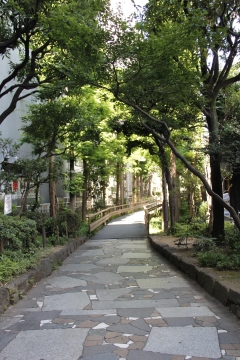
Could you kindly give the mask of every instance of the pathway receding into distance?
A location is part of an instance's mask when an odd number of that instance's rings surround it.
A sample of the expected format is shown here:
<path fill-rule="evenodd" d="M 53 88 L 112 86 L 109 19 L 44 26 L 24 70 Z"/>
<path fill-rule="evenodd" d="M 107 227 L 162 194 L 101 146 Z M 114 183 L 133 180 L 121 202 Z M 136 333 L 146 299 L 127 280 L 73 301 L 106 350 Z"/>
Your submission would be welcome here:
<path fill-rule="evenodd" d="M 209 295 L 193 281 L 177 270 L 149 246 L 143 222 L 143 212 L 138 212 L 133 214 L 121 217 L 112 221 L 66 259 L 61 266 L 48 277 L 42 280 L 21 300 L 0 317 L 0 360 L 156 360 L 213 359 L 240 360 L 240 323 L 227 309 Z"/>

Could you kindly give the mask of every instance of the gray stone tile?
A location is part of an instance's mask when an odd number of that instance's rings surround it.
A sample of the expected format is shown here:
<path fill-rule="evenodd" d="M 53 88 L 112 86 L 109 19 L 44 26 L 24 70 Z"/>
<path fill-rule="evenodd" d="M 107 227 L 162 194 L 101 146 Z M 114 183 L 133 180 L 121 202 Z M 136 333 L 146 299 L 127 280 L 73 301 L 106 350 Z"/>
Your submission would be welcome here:
<path fill-rule="evenodd" d="M 96 315 L 107 314 L 105 315 L 111 314 L 115 314 L 117 313 L 116 309 L 93 310 L 89 310 L 73 309 L 66 309 L 62 311 L 60 315 L 63 316 L 67 316 L 76 315 L 74 316 L 83 315 L 91 315 L 98 314 Z"/>
<path fill-rule="evenodd" d="M 97 266 L 93 264 L 79 264 L 73 263 L 75 264 L 69 264 L 63 265 L 61 266 L 60 271 L 70 271 L 77 272 L 81 271 L 82 272 L 87 272 L 94 269 L 97 269 Z"/>
<path fill-rule="evenodd" d="M 83 347 L 82 345 L 87 335 L 88 329 L 56 329 L 54 330 L 46 330 L 44 331 L 40 330 L 21 332 L 2 350 L 0 359 L 15 359 L 19 360 L 34 359 L 39 359 L 50 360 L 54 359 L 63 360 L 69 359 L 76 360 L 81 356 Z"/>
<path fill-rule="evenodd" d="M 83 350 L 82 358 L 85 359 L 92 356 L 96 355 L 107 354 L 116 350 L 118 348 L 113 345 L 102 345 L 100 346 L 94 346 L 84 347 L 84 352 Z"/>
<path fill-rule="evenodd" d="M 183 326 L 181 327 L 188 326 L 198 326 L 197 322 L 192 318 L 184 317 L 179 317 L 177 318 L 164 318 L 164 319 L 169 326 Z"/>
<path fill-rule="evenodd" d="M 144 253 L 129 252 L 124 253 L 121 257 L 123 259 L 129 258 L 142 259 L 146 259 L 151 258 L 152 254 L 143 252 Z"/>
<path fill-rule="evenodd" d="M 151 289 L 158 289 L 156 288 L 165 289 L 169 289 L 183 287 L 189 286 L 187 281 L 179 277 L 173 277 L 175 278 L 168 277 L 166 278 L 155 278 L 141 279 L 137 279 L 137 282 L 140 288 Z"/>
<path fill-rule="evenodd" d="M 85 257 L 99 256 L 103 256 L 105 255 L 102 249 L 94 249 L 92 250 L 88 250 L 81 254 L 80 256 Z"/>
<path fill-rule="evenodd" d="M 57 276 L 59 277 L 50 278 L 48 281 L 49 284 L 51 284 L 51 286 L 59 288 L 69 288 L 81 286 L 86 286 L 87 284 L 87 282 L 85 280 L 77 279 L 73 277 L 67 276 Z"/>
<path fill-rule="evenodd" d="M 130 272 L 128 273 L 143 272 L 147 272 L 152 270 L 152 266 L 143 265 L 141 266 L 131 265 L 133 266 L 119 266 L 117 270 L 117 273 L 126 273 Z"/>
<path fill-rule="evenodd" d="M 126 359 L 129 360 L 171 360 L 172 356 L 173 355 L 163 354 L 156 354 L 152 352 L 136 350 L 130 350 L 128 354 Z"/>
<path fill-rule="evenodd" d="M 91 276 L 85 277 L 84 278 L 89 280 L 90 281 L 95 281 L 100 283 L 101 284 L 107 285 L 111 283 L 113 284 L 114 283 L 125 280 L 122 276 L 118 274 L 112 273 L 106 271 L 104 272 L 100 272 L 95 274 Z"/>
<path fill-rule="evenodd" d="M 42 310 L 45 311 L 71 309 L 82 309 L 87 305 L 91 302 L 90 301 L 88 296 L 85 292 L 81 292 L 79 293 L 69 293 L 57 295 L 53 295 L 48 297 L 45 297 L 44 302 L 44 304 Z"/>
<path fill-rule="evenodd" d="M 127 308 L 119 309 L 118 310 L 117 312 L 119 316 L 127 318 L 128 317 L 150 317 L 153 312 L 156 309 L 154 308 L 149 308 L 145 307 L 147 308 L 138 308 L 140 309 L 133 308 L 125 309 Z"/>
<path fill-rule="evenodd" d="M 122 288 L 119 288 L 115 289 L 110 289 L 106 290 L 104 289 L 96 290 L 96 294 L 99 300 L 102 301 L 108 300 L 112 301 L 116 299 L 122 295 L 126 294 L 131 292 L 131 289 Z"/>
<path fill-rule="evenodd" d="M 236 332 L 229 332 L 219 333 L 219 339 L 221 343 L 230 344 L 240 344 L 240 331 Z"/>
<path fill-rule="evenodd" d="M 115 265 L 124 265 L 128 263 L 129 261 L 129 259 L 125 258 L 120 258 L 112 257 L 110 258 L 105 258 L 100 260 L 96 262 L 96 264 L 101 265 L 106 265 L 110 264 Z"/>
<path fill-rule="evenodd" d="M 149 331 L 143 330 L 131 325 L 132 324 L 118 324 L 116 325 L 112 325 L 107 328 L 108 331 L 118 332 L 121 333 L 137 335 L 145 335 L 149 334 Z"/>
<path fill-rule="evenodd" d="M 144 349 L 146 351 L 150 351 L 170 354 L 191 356 L 213 358 L 217 358 L 221 357 L 220 347 L 219 347 L 217 330 L 212 327 L 208 328 L 194 327 L 189 328 L 187 327 L 170 327 L 156 328 L 152 328 L 152 329 L 146 345 Z"/>
<path fill-rule="evenodd" d="M 0 351 L 14 338 L 15 338 L 17 334 L 15 333 L 3 331 L 1 329 L 0 334 Z M 0 356 L 1 358 L 1 353 Z"/>
<path fill-rule="evenodd" d="M 128 300 L 120 301 L 94 301 L 92 302 L 92 306 L 94 310 L 102 309 L 115 308 L 119 309 L 122 308 L 137 308 L 154 307 L 158 308 L 159 307 L 169 306 L 172 307 L 179 306 L 178 302 L 174 299 L 170 299 L 150 300 L 132 300 L 126 299 Z"/>
<path fill-rule="evenodd" d="M 116 354 L 112 353 L 108 353 L 100 354 L 99 353 L 96 355 L 94 355 L 90 357 L 85 358 L 84 356 L 84 359 L 87 360 L 118 360 L 119 358 Z"/>
<path fill-rule="evenodd" d="M 215 314 L 207 307 L 204 306 L 200 307 L 190 307 L 164 308 L 157 308 L 157 310 L 161 315 L 162 317 L 167 318 L 174 317 L 172 318 L 183 317 L 188 317 L 207 316 L 215 316 Z"/>
<path fill-rule="evenodd" d="M 143 320 L 145 319 L 140 318 L 136 320 L 133 320 L 131 323 L 131 325 L 139 329 L 144 330 L 149 332 L 151 329 L 151 327 Z"/>

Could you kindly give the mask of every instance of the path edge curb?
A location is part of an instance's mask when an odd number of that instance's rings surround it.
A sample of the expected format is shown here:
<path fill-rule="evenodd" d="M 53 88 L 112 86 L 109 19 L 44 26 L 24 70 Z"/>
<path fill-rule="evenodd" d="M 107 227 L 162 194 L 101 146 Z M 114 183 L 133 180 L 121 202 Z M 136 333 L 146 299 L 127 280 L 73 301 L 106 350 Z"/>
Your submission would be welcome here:
<path fill-rule="evenodd" d="M 234 283 L 230 288 L 228 282 L 223 281 L 219 280 L 209 268 L 202 268 L 196 265 L 189 259 L 174 252 L 174 249 L 170 248 L 169 245 L 163 243 L 155 242 L 151 236 L 148 236 L 151 246 L 157 251 L 165 258 L 176 267 L 190 278 L 194 280 L 212 296 L 222 303 L 224 306 L 228 307 L 231 312 L 238 318 L 240 319 L 240 292 L 238 288 L 234 287 Z"/>
<path fill-rule="evenodd" d="M 4 313 L 5 310 L 11 305 L 15 304 L 37 283 L 42 279 L 48 276 L 72 253 L 80 246 L 84 244 L 88 240 L 88 236 L 83 236 L 68 242 L 62 249 L 45 257 L 40 260 L 39 265 L 35 268 L 15 278 L 8 283 L 4 286 L 0 288 L 0 314 Z"/>

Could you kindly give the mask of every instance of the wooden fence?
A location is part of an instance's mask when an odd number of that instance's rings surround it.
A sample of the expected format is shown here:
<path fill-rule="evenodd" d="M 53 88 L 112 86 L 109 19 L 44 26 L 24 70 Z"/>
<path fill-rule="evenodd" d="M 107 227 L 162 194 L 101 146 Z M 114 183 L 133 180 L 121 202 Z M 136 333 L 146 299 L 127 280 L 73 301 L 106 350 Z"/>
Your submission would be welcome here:
<path fill-rule="evenodd" d="M 116 206 L 113 206 L 102 210 L 96 213 L 88 214 L 87 216 L 89 227 L 89 233 L 93 232 L 96 229 L 103 224 L 106 225 L 107 221 L 113 217 L 115 216 L 119 216 L 126 213 L 130 213 L 135 211 L 144 207 L 144 205 L 154 202 L 157 202 L 154 200 L 148 200 L 144 201 L 132 204 L 133 203 Z"/>
<path fill-rule="evenodd" d="M 162 209 L 162 203 L 156 202 L 152 204 L 148 204 L 144 206 L 144 220 L 147 231 L 147 235 L 149 235 L 149 226 L 151 217 L 153 216 L 156 209 Z"/>

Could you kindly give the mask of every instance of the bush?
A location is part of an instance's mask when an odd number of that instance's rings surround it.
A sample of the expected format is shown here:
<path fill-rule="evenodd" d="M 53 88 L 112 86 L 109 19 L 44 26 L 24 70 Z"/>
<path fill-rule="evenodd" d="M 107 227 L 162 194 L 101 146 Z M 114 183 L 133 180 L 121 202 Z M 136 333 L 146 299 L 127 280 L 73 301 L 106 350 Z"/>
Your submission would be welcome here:
<path fill-rule="evenodd" d="M 219 262 L 226 262 L 228 258 L 226 254 L 224 254 L 220 251 L 215 251 L 217 252 L 210 250 L 212 251 L 202 252 L 198 253 L 197 256 L 199 262 L 201 266 L 208 267 L 216 267 Z"/>
<path fill-rule="evenodd" d="M 19 218 L 10 216 L 6 216 L 2 215 L 0 218 L 0 237 L 4 243 L 4 247 L 13 250 L 25 249 L 29 249 L 31 243 L 34 242 L 37 236 L 36 222 L 32 220 L 24 218 Z"/>
<path fill-rule="evenodd" d="M 67 224 L 68 235 L 71 236 L 77 236 L 82 222 L 79 215 L 76 213 L 72 213 L 69 208 L 68 210 L 67 208 L 65 209 L 60 210 L 56 220 L 56 223 L 59 227 L 59 231 L 61 235 L 66 235 L 66 226 Z"/>

